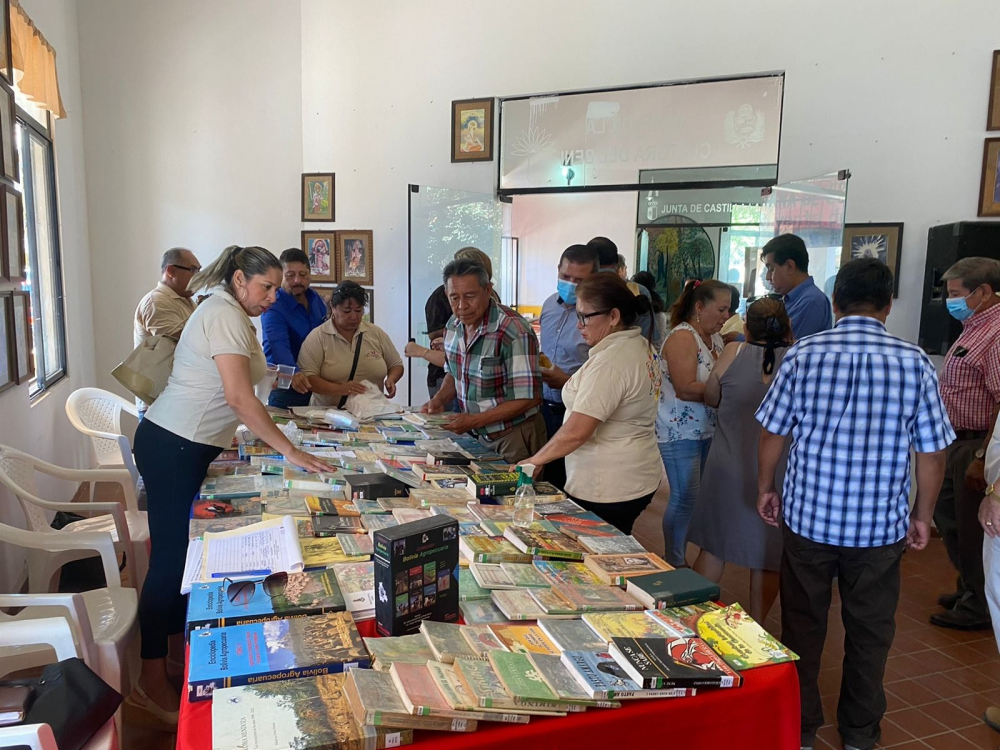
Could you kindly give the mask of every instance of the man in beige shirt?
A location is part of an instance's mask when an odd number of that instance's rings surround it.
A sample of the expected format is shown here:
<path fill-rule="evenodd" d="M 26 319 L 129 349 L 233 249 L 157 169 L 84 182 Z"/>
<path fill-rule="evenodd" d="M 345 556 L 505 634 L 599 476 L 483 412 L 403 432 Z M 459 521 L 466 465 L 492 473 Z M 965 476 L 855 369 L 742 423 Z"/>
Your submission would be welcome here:
<path fill-rule="evenodd" d="M 177 339 L 196 306 L 192 298 L 194 291 L 187 288 L 190 280 L 201 268 L 197 259 L 190 250 L 183 248 L 172 248 L 164 253 L 161 263 L 161 279 L 155 288 L 144 296 L 137 306 L 134 317 L 134 346 L 138 346 L 145 338 L 156 335 L 168 336 Z"/>

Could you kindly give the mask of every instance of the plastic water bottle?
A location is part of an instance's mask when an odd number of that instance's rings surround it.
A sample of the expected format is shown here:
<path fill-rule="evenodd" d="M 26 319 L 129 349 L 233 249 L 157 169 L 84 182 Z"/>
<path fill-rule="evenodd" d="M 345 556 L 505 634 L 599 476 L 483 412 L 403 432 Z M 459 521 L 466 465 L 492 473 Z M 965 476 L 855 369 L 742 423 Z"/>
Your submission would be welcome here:
<path fill-rule="evenodd" d="M 515 495 L 514 518 L 513 525 L 521 527 L 530 526 L 534 519 L 534 508 L 536 498 L 532 478 L 523 471 L 522 467 L 517 467 L 518 479 Z"/>

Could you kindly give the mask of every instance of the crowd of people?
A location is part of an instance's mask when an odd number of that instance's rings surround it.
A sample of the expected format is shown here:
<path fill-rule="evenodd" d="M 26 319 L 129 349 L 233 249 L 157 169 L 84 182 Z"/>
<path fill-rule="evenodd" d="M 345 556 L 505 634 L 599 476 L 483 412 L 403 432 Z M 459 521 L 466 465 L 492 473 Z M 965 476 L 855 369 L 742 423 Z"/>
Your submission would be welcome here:
<path fill-rule="evenodd" d="M 893 273 L 877 259 L 857 259 L 839 269 L 831 302 L 812 281 L 806 244 L 796 235 L 780 235 L 761 248 L 771 294 L 748 300 L 741 317 L 734 288 L 714 279 L 689 279 L 668 311 L 649 273 L 628 278 L 614 242 L 600 236 L 562 251 L 552 294 L 541 305 L 540 341 L 523 317 L 502 303 L 493 287 L 491 259 L 476 247 L 459 249 L 425 307 L 431 347 L 409 342 L 403 354 L 429 361 L 427 413 L 447 413 L 446 429 L 472 435 L 511 464 L 528 465 L 586 508 L 628 535 L 666 475 L 670 496 L 662 521 L 665 559 L 676 567 L 688 565 L 688 542 L 698 546 L 693 569 L 717 583 L 728 563 L 751 570 L 747 610 L 762 623 L 781 591 L 781 639 L 799 655 L 803 748 L 812 747 L 823 718 L 818 679 L 834 579 L 838 581 L 846 636 L 843 681 L 837 718 L 845 749 L 875 746 L 886 704 L 882 681 L 893 636 L 903 550 L 925 548 L 933 519 L 959 575 L 955 591 L 942 594 L 936 626 L 966 629 L 1000 628 L 1000 444 L 991 439 L 1000 403 L 1000 261 L 967 257 L 945 273 L 949 312 L 963 323 L 963 333 L 946 357 L 940 376 L 921 349 L 886 332 L 893 296 Z M 162 717 L 176 716 L 178 698 L 168 685 L 168 640 L 185 625 L 180 593 L 189 511 L 209 463 L 227 446 L 241 421 L 298 467 L 321 472 L 325 466 L 287 441 L 253 391 L 270 365 L 297 366 L 291 388 L 272 390 L 269 404 L 338 406 L 371 382 L 391 398 L 405 369 L 387 333 L 363 319 L 367 291 L 350 281 L 338 285 L 328 306 L 310 286 L 308 258 L 298 249 L 286 250 L 279 259 L 260 247 L 231 247 L 204 270 L 190 251 L 175 248 L 164 254 L 161 281 L 136 310 L 136 343 L 153 334 L 178 338 L 173 369 L 165 391 L 150 407 L 135 436 L 135 458 L 147 490 L 153 555 L 140 603 L 143 667 L 136 700 Z M 250 320 L 262 315 L 263 347 Z M 191 294 L 203 288 L 210 294 L 196 307 Z M 911 454 L 916 486 L 911 510 Z"/>

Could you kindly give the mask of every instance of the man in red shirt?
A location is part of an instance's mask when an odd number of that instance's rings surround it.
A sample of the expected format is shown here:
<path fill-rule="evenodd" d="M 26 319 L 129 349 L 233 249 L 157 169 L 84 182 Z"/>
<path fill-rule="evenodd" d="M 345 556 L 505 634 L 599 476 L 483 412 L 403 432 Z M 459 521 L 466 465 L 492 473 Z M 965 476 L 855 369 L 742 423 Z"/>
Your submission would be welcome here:
<path fill-rule="evenodd" d="M 959 572 L 957 592 L 942 595 L 937 601 L 947 611 L 931 615 L 930 620 L 934 625 L 964 630 L 989 629 L 991 621 L 984 589 L 983 550 L 983 530 L 978 521 L 978 509 L 986 487 L 984 458 L 1000 404 L 1000 261 L 982 257 L 968 257 L 957 262 L 943 276 L 948 292 L 947 306 L 950 315 L 963 322 L 963 332 L 946 355 L 940 378 L 941 396 L 958 439 L 948 447 L 946 473 L 934 514 L 934 521 L 942 536 L 951 561 Z"/>

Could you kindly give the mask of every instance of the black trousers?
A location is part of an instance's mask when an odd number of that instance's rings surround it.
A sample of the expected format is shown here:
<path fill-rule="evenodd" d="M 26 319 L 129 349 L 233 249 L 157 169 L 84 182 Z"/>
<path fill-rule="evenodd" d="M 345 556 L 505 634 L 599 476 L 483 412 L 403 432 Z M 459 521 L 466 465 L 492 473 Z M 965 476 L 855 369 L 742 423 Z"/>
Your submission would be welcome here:
<path fill-rule="evenodd" d="M 168 652 L 168 636 L 183 632 L 186 616 L 186 598 L 180 592 L 188 542 L 188 528 L 192 503 L 206 475 L 209 464 L 221 453 L 222 448 L 189 441 L 144 418 L 136 431 L 134 441 L 135 462 L 145 484 L 151 544 L 149 568 L 140 597 L 138 610 L 141 638 L 141 658 L 146 659 L 165 658 Z"/>
<path fill-rule="evenodd" d="M 608 523 L 614 526 L 623 533 L 627 535 L 631 534 L 635 522 L 647 506 L 651 503 L 655 491 L 639 498 L 627 501 L 611 503 L 595 503 L 572 497 L 574 501 L 586 510 L 594 513 Z M 545 469 L 548 471 L 548 464 Z"/>
<path fill-rule="evenodd" d="M 843 671 L 837 714 L 838 726 L 843 742 L 861 748 L 873 747 L 880 738 L 880 722 L 887 708 L 883 682 L 886 661 L 895 634 L 895 616 L 900 590 L 900 563 L 906 540 L 889 545 L 870 548 L 838 547 L 814 542 L 783 527 L 783 550 L 780 574 L 781 615 L 782 624 L 781 641 L 801 657 L 796 663 L 800 684 L 802 746 L 812 745 L 816 732 L 824 721 L 818 681 L 821 658 L 826 638 L 833 579 L 837 576 L 845 631 Z"/>
<path fill-rule="evenodd" d="M 541 411 L 545 423 L 547 434 L 547 439 L 551 439 L 562 425 L 566 410 L 565 405 L 549 401 L 543 401 Z M 566 478 L 565 459 L 559 458 L 545 465 L 545 480 L 561 489 L 565 487 Z"/>
<path fill-rule="evenodd" d="M 279 389 L 275 388 L 270 392 L 268 400 L 268 405 L 274 407 L 287 409 L 293 406 L 308 406 L 311 398 L 311 393 L 302 394 L 291 388 L 285 389 Z"/>

